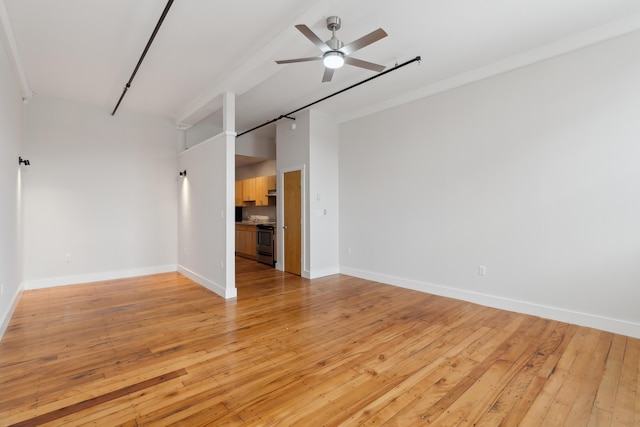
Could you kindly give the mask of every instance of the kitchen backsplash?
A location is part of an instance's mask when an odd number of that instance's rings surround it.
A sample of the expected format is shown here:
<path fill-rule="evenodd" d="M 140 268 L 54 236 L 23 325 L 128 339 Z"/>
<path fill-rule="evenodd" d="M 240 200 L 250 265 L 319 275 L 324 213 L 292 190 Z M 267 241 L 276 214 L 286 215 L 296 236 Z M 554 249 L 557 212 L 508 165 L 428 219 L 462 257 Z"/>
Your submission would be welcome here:
<path fill-rule="evenodd" d="M 243 219 L 247 219 L 251 215 L 260 215 L 267 216 L 275 221 L 276 217 L 276 206 L 259 206 L 257 207 L 243 207 Z"/>

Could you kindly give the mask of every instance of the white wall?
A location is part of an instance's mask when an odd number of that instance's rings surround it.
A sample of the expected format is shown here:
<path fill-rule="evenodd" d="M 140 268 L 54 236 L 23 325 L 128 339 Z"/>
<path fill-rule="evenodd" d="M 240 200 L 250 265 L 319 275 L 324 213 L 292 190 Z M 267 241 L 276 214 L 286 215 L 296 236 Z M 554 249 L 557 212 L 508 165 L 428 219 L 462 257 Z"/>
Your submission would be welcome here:
<path fill-rule="evenodd" d="M 22 288 L 22 252 L 21 193 L 22 179 L 29 171 L 27 166 L 18 167 L 18 156 L 28 157 L 23 155 L 22 148 L 22 136 L 23 107 L 21 96 L 5 51 L 0 38 L 0 339 L 6 329 Z"/>
<path fill-rule="evenodd" d="M 235 169 L 236 176 L 236 180 L 239 180 L 257 177 L 260 176 L 267 176 L 276 174 L 276 160 L 266 160 L 260 162 L 248 165 L 243 167 L 239 167 Z"/>
<path fill-rule="evenodd" d="M 302 275 L 311 279 L 337 273 L 339 269 L 338 264 L 338 128 L 335 119 L 330 116 L 315 110 L 301 112 L 296 118 L 296 129 L 292 130 L 289 122 L 284 120 L 277 123 L 277 187 L 282 188 L 283 173 L 295 170 L 302 170 L 303 187 L 302 192 L 303 201 L 302 206 L 303 234 Z M 282 226 L 283 210 L 282 197 L 278 197 L 278 241 L 283 242 Z M 283 245 L 278 245 L 278 260 L 284 260 Z M 280 261 L 278 267 L 282 268 Z"/>
<path fill-rule="evenodd" d="M 119 111 L 114 118 L 108 112 L 92 107 L 50 98 L 36 97 L 27 106 L 26 140 L 25 149 L 32 163 L 24 180 L 25 262 L 26 288 L 33 288 L 176 270 L 177 214 L 177 147 L 180 140 L 179 133 L 170 121 Z"/>
<path fill-rule="evenodd" d="M 268 159 L 276 159 L 276 144 L 274 139 L 268 136 L 257 133 L 260 131 L 255 131 L 250 133 L 242 135 L 236 139 L 235 148 L 235 153 L 238 155 Z"/>
<path fill-rule="evenodd" d="M 189 127 L 188 126 L 184 132 L 184 137 L 185 147 L 181 148 L 187 148 L 192 147 L 223 132 L 223 116 L 222 111 L 218 110 L 211 114 Z"/>
<path fill-rule="evenodd" d="M 302 253 L 302 273 L 303 277 L 309 277 L 310 259 L 309 234 L 309 220 L 308 216 L 309 206 L 308 196 L 309 192 L 308 179 L 309 155 L 310 122 L 309 111 L 305 111 L 296 116 L 296 129 L 292 131 L 289 120 L 278 121 L 276 127 L 276 137 L 277 189 L 284 189 L 283 181 L 284 173 L 300 169 L 303 182 L 302 189 L 302 202 L 301 206 L 302 212 L 302 241 L 301 245 Z M 281 193 L 277 199 L 277 224 L 278 242 L 285 242 L 282 228 L 284 224 L 283 199 Z M 284 269 L 284 243 L 279 243 L 277 249 L 277 268 Z"/>
<path fill-rule="evenodd" d="M 179 271 L 224 298 L 234 298 L 238 295 L 235 285 L 234 242 L 235 237 L 234 164 L 235 159 L 234 148 L 235 135 L 223 133 L 180 153 L 179 158 L 179 170 L 187 170 L 187 177 L 179 181 L 178 246 L 178 267 Z"/>
<path fill-rule="evenodd" d="M 325 276 L 339 272 L 338 204 L 339 200 L 338 159 L 338 127 L 334 118 L 319 111 L 311 110 L 310 115 L 310 143 L 309 198 L 310 254 L 310 268 L 311 278 Z"/>
<path fill-rule="evenodd" d="M 640 131 L 640 54 L 640 33 L 635 33 L 341 125 L 340 130 L 340 258 L 341 272 L 407 287 L 640 337 Z M 478 265 L 486 266 L 487 276 L 478 276 Z"/>

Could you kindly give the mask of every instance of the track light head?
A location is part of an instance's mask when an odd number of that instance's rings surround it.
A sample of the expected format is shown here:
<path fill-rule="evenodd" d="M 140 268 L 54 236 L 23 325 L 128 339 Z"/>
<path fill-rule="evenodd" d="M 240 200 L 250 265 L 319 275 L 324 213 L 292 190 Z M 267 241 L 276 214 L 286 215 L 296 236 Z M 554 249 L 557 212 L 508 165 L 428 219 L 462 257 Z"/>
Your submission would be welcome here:
<path fill-rule="evenodd" d="M 20 165 L 24 164 L 22 165 L 28 166 L 30 165 L 30 161 L 26 159 L 22 159 L 22 157 L 19 157 L 19 165 Z"/>
<path fill-rule="evenodd" d="M 179 177 L 183 177 L 183 178 L 187 176 L 187 172 L 185 169 L 184 171 L 180 171 L 179 173 Z"/>

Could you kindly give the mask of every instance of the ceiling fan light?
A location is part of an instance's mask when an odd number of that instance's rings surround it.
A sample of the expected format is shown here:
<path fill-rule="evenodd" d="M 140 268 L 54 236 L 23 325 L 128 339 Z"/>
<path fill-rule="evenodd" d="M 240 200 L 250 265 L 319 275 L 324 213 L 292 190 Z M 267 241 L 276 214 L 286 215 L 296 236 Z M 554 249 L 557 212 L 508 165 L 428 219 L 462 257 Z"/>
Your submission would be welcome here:
<path fill-rule="evenodd" d="M 344 64 L 344 54 L 338 51 L 327 51 L 323 56 L 323 62 L 325 67 L 332 69 L 336 69 L 342 67 Z"/>

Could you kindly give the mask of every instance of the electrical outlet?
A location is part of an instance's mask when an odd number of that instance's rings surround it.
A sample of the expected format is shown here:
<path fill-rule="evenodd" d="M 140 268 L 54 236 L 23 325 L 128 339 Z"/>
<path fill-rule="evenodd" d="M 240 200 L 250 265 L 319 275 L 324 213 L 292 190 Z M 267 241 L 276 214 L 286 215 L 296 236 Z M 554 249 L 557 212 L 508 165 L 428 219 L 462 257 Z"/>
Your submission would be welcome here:
<path fill-rule="evenodd" d="M 347 249 L 347 252 L 350 256 L 352 253 L 352 249 L 350 247 Z"/>
<path fill-rule="evenodd" d="M 482 276 L 486 276 L 487 273 L 486 266 L 482 265 L 479 265 L 478 268 L 478 275 Z"/>
<path fill-rule="evenodd" d="M 65 254 L 65 262 L 69 263 L 70 262 L 72 261 L 72 255 L 70 253 L 66 253 L 68 254 Z"/>

